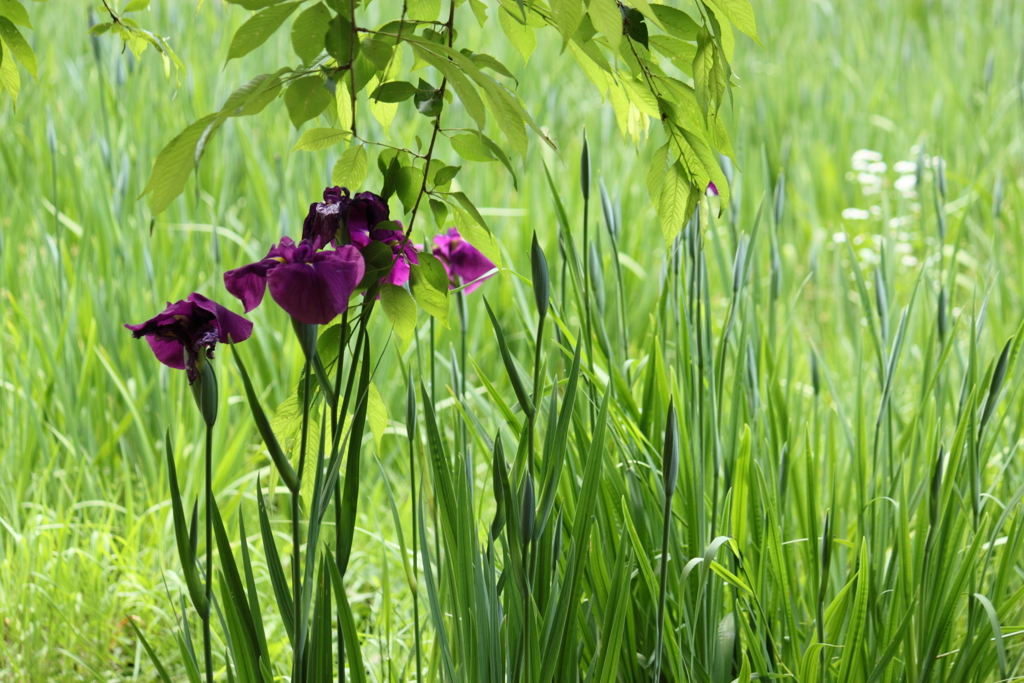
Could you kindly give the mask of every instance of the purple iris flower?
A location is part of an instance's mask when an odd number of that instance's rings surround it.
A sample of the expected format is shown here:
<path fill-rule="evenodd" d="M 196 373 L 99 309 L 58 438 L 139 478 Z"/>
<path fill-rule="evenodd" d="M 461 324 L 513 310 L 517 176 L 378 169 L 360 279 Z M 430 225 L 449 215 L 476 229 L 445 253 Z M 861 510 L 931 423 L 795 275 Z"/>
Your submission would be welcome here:
<path fill-rule="evenodd" d="M 717 186 L 713 182 L 709 182 L 708 186 L 706 190 L 706 194 L 709 195 L 719 196 L 719 192 Z"/>
<path fill-rule="evenodd" d="M 169 303 L 165 310 L 150 320 L 137 325 L 125 324 L 126 328 L 132 331 L 134 338 L 145 337 L 158 360 L 171 368 L 186 370 L 190 385 L 199 377 L 197 364 L 212 357 L 217 341 L 237 343 L 249 339 L 253 326 L 251 322 L 198 293 L 192 293 L 188 297 L 173 304 Z"/>
<path fill-rule="evenodd" d="M 466 286 L 464 292 L 469 293 L 480 287 L 483 280 L 491 276 L 495 265 L 478 250 L 462 238 L 457 228 L 453 227 L 446 232 L 435 236 L 434 241 L 433 255 L 440 259 L 449 275 L 450 285 L 452 289 L 464 283 L 471 283 Z"/>
<path fill-rule="evenodd" d="M 374 238 L 369 235 L 379 223 L 390 220 L 389 206 L 383 198 L 373 192 L 361 192 L 351 196 L 348 188 L 336 186 L 325 188 L 323 195 L 324 201 L 311 204 L 303 226 L 302 239 L 315 243 L 321 248 L 336 240 L 338 231 L 343 227 L 347 228 L 350 239 L 341 239 L 342 243 L 364 244 Z"/>
<path fill-rule="evenodd" d="M 320 248 L 334 241 L 343 213 L 351 202 L 347 188 L 335 187 L 329 187 L 324 190 L 323 201 L 311 204 L 303 225 L 302 239 L 317 243 Z"/>
<path fill-rule="evenodd" d="M 358 249 L 348 245 L 332 250 L 321 250 L 317 240 L 304 239 L 297 245 L 289 238 L 283 237 L 279 245 L 272 247 L 266 257 L 260 261 L 225 273 L 224 279 L 227 290 L 242 301 L 246 313 L 261 304 L 267 285 L 275 302 L 295 319 L 305 324 L 325 324 L 347 309 L 350 297 L 362 279 L 366 266 Z"/>
<path fill-rule="evenodd" d="M 393 265 L 388 275 L 382 279 L 382 283 L 388 283 L 401 286 L 407 282 L 410 276 L 411 264 L 418 264 L 417 249 L 413 243 L 407 239 L 401 222 L 388 222 L 388 226 L 398 226 L 398 229 L 388 228 L 374 228 L 366 232 L 356 231 L 350 231 L 353 244 L 361 250 L 365 248 L 372 242 L 380 242 L 390 247 L 392 251 Z"/>
<path fill-rule="evenodd" d="M 349 231 L 352 243 L 358 243 L 357 234 L 370 235 L 379 223 L 390 220 L 390 213 L 388 204 L 383 198 L 371 192 L 361 192 L 355 194 L 346 207 L 345 216 L 346 225 Z M 369 239 L 379 239 L 371 235 Z"/>

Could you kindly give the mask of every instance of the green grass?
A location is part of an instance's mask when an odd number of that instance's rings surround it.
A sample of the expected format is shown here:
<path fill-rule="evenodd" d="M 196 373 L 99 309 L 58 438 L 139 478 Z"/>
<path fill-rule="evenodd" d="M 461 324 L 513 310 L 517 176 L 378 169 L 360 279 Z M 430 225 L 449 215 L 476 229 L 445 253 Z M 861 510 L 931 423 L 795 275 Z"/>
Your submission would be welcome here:
<path fill-rule="evenodd" d="M 582 127 L 587 127 L 594 167 L 620 204 L 623 319 L 618 318 L 619 287 L 598 200 L 589 204 L 590 235 L 599 235 L 611 361 L 594 344 L 571 423 L 554 511 L 538 548 L 554 579 L 531 595 L 539 611 L 566 578 L 578 505 L 592 505 L 590 547 L 582 546 L 581 659 L 602 680 L 651 680 L 641 661 L 652 657 L 662 557 L 662 448 L 669 394 L 680 416 L 679 486 L 673 498 L 663 671 L 670 680 L 733 680 L 745 660 L 754 672 L 817 680 L 816 665 L 828 664 L 827 680 L 866 680 L 891 655 L 878 680 L 998 680 L 1024 676 L 1024 591 L 1021 432 L 1024 422 L 1020 363 L 1007 375 L 990 421 L 980 425 L 996 359 L 1024 317 L 1022 160 L 1024 8 L 1009 2 L 830 3 L 826 1 L 755 4 L 764 50 L 743 39 L 733 65 L 741 78 L 729 119 L 741 175 L 738 206 L 710 222 L 699 264 L 666 249 L 643 183 L 645 151 L 634 152 L 579 71 L 563 62 L 550 35 L 526 66 L 499 40 L 494 52 L 521 75 L 520 96 L 562 148 L 557 157 L 532 146 L 516 193 L 499 165 L 459 176 L 464 190 L 488 211 L 508 268 L 530 278 L 530 233 L 536 229 L 551 265 L 555 301 L 562 297 L 557 218 L 540 160 L 547 158 L 579 245 L 583 210 L 577 177 Z M 147 23 L 172 40 L 190 70 L 176 89 L 151 53 L 136 63 L 107 40 L 95 58 L 79 2 L 31 6 L 41 81 L 24 83 L 17 111 L 0 109 L 0 629 L 0 680 L 154 680 L 155 674 L 125 618 L 136 621 L 166 661 L 182 672 L 172 634 L 183 586 L 177 567 L 161 435 L 171 428 L 186 505 L 202 491 L 201 428 L 182 377 L 161 367 L 123 328 L 194 290 L 224 298 L 220 274 L 255 258 L 282 233 L 294 234 L 336 157 L 288 151 L 297 138 L 280 103 L 255 119 L 232 122 L 206 153 L 199 182 L 154 222 L 138 196 L 161 145 L 256 71 L 252 63 L 220 65 L 243 11 L 217 3 L 159 3 Z M 468 637 L 497 623 L 478 595 L 461 595 L 471 539 L 483 555 L 494 508 L 490 441 L 500 427 L 508 463 L 517 463 L 518 430 L 503 423 L 500 405 L 516 403 L 479 295 L 488 297 L 525 377 L 531 377 L 536 313 L 529 285 L 507 272 L 468 299 L 468 387 L 470 462 L 464 464 L 449 369 L 458 331 L 437 334 L 436 419 L 456 476 L 459 529 L 444 530 L 444 561 L 432 570 L 458 680 L 485 680 L 476 667 L 500 655 Z M 392 493 L 407 545 L 411 536 L 403 363 L 427 373 L 427 327 L 421 315 L 420 341 L 401 354 L 392 342 L 374 375 L 393 422 L 378 451 L 367 434 L 355 551 L 346 579 L 367 665 L 376 680 L 411 679 L 411 600 L 389 502 Z M 255 474 L 267 465 L 227 349 L 220 350 L 222 417 L 215 433 L 215 489 L 225 514 L 255 531 Z M 252 314 L 258 333 L 241 349 L 266 406 L 283 404 L 299 380 L 300 355 L 283 314 L 268 304 Z M 946 240 L 939 243 L 931 174 L 914 202 L 891 190 L 893 167 L 916 143 L 947 159 Z M 579 494 L 610 367 L 623 379 L 610 400 L 600 475 L 589 498 Z M 846 173 L 858 148 L 879 150 L 889 165 L 884 193 L 865 197 Z M 761 197 L 766 197 L 745 288 L 732 294 L 732 262 L 740 233 L 751 234 Z M 420 602 L 429 679 L 437 681 L 443 657 L 425 593 Z M 572 349 L 557 347 L 550 318 L 544 351 L 549 375 L 565 382 Z M 281 619 L 270 609 L 264 617 L 272 652 L 288 649 Z M 274 604 L 259 543 L 251 533 L 262 605 Z M 780 224 L 771 220 L 775 179 L 785 168 L 785 206 Z M 557 512 L 564 514 L 561 562 L 548 556 Z M 290 58 L 280 39 L 260 52 L 267 68 Z M 424 126 L 400 115 L 391 135 L 406 141 Z M 844 222 L 842 209 L 873 206 L 879 218 Z M 939 340 L 937 301 L 944 285 L 949 335 Z M 826 515 L 834 539 L 827 563 L 819 551 Z M 573 338 L 582 320 L 572 304 L 562 319 Z M 942 478 L 933 477 L 939 446 L 950 454 Z M 1002 214 L 992 212 L 996 177 L 1003 179 Z M 376 320 L 373 348 L 383 350 L 389 332 Z M 50 115 L 59 143 L 52 158 L 45 130 Z M 524 619 L 508 578 L 512 624 Z M 741 558 L 712 541 L 731 535 Z M 729 658 L 729 633 L 742 645 L 743 657 Z M 536 641 L 534 667 L 542 666 L 544 641 Z M 544 401 L 538 443 L 549 433 Z M 279 548 L 290 543 L 282 520 Z"/>

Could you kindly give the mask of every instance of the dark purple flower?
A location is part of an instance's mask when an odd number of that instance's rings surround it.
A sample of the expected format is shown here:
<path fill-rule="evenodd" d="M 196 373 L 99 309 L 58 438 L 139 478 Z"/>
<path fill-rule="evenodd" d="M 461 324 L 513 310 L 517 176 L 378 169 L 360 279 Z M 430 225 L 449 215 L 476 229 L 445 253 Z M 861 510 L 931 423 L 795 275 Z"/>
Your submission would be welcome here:
<path fill-rule="evenodd" d="M 137 325 L 125 324 L 126 328 L 132 331 L 135 338 L 145 337 L 158 360 L 171 368 L 186 370 L 191 385 L 199 375 L 197 364 L 205 359 L 212 359 L 215 346 L 218 341 L 238 343 L 248 339 L 252 331 L 251 322 L 198 293 L 192 293 L 186 299 L 173 304 L 169 303 L 165 310 L 150 320 Z"/>
<path fill-rule="evenodd" d="M 369 235 L 379 223 L 390 220 L 390 213 L 388 204 L 383 198 L 371 192 L 361 192 L 355 194 L 353 198 L 349 200 L 344 212 L 345 224 L 349 231 L 352 243 L 357 243 L 357 234 Z"/>
<path fill-rule="evenodd" d="M 305 324 L 325 324 L 347 309 L 350 297 L 362 278 L 365 266 L 360 250 L 348 245 L 332 250 L 319 251 L 317 241 L 303 240 L 297 245 L 289 238 L 283 237 L 279 245 L 275 245 L 261 261 L 225 273 L 224 278 L 227 290 L 242 301 L 247 313 L 260 304 L 267 286 L 276 302 L 295 319 Z"/>
<path fill-rule="evenodd" d="M 415 245 L 406 238 L 402 224 L 397 222 L 388 222 L 388 228 L 374 228 L 366 232 L 354 231 L 350 233 L 353 244 L 362 251 L 372 242 L 380 242 L 391 248 L 393 261 L 391 269 L 388 275 L 382 279 L 382 283 L 388 283 L 401 286 L 409 280 L 411 264 L 418 264 L 417 249 Z M 390 226 L 398 226 L 396 229 Z"/>
<path fill-rule="evenodd" d="M 470 293 L 480 286 L 483 280 L 491 276 L 495 265 L 477 249 L 463 239 L 457 228 L 453 227 L 446 232 L 435 236 L 434 241 L 433 255 L 440 259 L 449 275 L 451 289 L 465 283 L 471 283 L 466 286 L 464 292 Z"/>
<path fill-rule="evenodd" d="M 708 186 L 706 190 L 706 194 L 709 195 L 719 196 L 719 192 L 717 186 L 713 182 L 709 182 Z"/>
<path fill-rule="evenodd" d="M 323 201 L 311 204 L 303 226 L 302 239 L 311 241 L 321 248 L 332 242 L 339 228 L 342 214 L 347 208 L 350 202 L 348 188 L 334 187 L 329 187 L 324 190 Z"/>

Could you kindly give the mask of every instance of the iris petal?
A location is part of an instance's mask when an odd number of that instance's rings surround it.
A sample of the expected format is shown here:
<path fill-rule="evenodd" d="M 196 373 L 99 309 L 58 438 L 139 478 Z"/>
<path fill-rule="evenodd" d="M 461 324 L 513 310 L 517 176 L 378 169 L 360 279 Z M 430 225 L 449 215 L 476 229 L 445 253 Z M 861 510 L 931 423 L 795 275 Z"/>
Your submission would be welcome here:
<path fill-rule="evenodd" d="M 185 359 L 184 346 L 178 341 L 150 335 L 146 339 L 158 360 L 165 365 L 174 369 L 185 369 Z"/>
<path fill-rule="evenodd" d="M 363 258 L 354 247 L 346 246 L 334 251 L 318 252 L 309 262 L 281 264 L 269 272 L 268 283 L 272 298 L 290 315 L 301 322 L 309 324 L 326 324 L 347 309 L 349 299 L 362 277 L 364 270 Z"/>

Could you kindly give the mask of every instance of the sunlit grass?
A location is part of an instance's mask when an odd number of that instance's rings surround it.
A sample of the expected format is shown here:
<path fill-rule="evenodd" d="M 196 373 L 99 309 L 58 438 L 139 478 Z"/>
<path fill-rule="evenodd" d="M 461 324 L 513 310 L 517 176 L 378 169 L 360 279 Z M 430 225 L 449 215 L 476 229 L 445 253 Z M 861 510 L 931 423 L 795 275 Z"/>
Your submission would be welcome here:
<path fill-rule="evenodd" d="M 706 468 L 712 457 L 684 456 L 673 541 L 682 560 L 704 555 L 714 510 L 717 534 L 737 535 L 750 584 L 766 615 L 737 627 L 754 667 L 776 656 L 802 681 L 818 657 L 804 654 L 817 629 L 822 527 L 827 509 L 836 540 L 822 611 L 843 594 L 827 621 L 826 642 L 847 642 L 862 540 L 870 571 L 863 661 L 845 665 L 851 680 L 865 680 L 909 610 L 915 610 L 889 678 L 997 680 L 1000 674 L 988 613 L 969 593 L 987 594 L 1003 627 L 1009 669 L 1021 676 L 1021 585 L 1019 499 L 995 526 L 1024 481 L 1020 369 L 1008 376 L 994 416 L 976 446 L 980 490 L 972 493 L 968 472 L 943 479 L 938 508 L 950 512 L 941 553 L 932 552 L 930 500 L 937 446 L 950 447 L 962 408 L 962 378 L 976 376 L 980 411 L 995 359 L 1024 316 L 1021 285 L 1022 33 L 1024 8 L 1005 1 L 979 10 L 971 3 L 756 3 L 764 50 L 745 40 L 738 44 L 732 121 L 741 203 L 713 221 L 705 239 L 707 289 L 694 290 L 682 252 L 668 256 L 644 186 L 644 153 L 632 150 L 577 69 L 561 65 L 557 43 L 542 44 L 527 66 L 498 40 L 495 52 L 522 76 L 519 95 L 562 147 L 557 158 L 535 146 L 521 168 L 519 193 L 499 165 L 459 177 L 502 242 L 506 266 L 528 277 L 530 233 L 536 229 L 559 283 L 556 216 L 540 158 L 551 165 L 578 242 L 582 211 L 577 164 L 582 127 L 586 124 L 595 168 L 619 204 L 624 323 L 632 344 L 613 353 L 643 415 L 615 396 L 588 594 L 603 611 L 617 563 L 633 553 L 630 642 L 650 643 L 661 550 L 660 452 L 669 391 L 689 418 L 708 415 L 709 388 L 686 387 L 714 376 L 722 409 L 717 431 L 682 437 L 721 454 L 723 483 Z M 160 437 L 171 428 L 186 502 L 201 493 L 200 427 L 181 377 L 171 375 L 121 329 L 193 290 L 221 295 L 221 273 L 256 258 L 280 234 L 297 232 L 306 207 L 324 185 L 337 153 L 288 153 L 297 138 L 281 105 L 227 127 L 204 158 L 199 182 L 154 223 L 139 195 L 160 146 L 255 71 L 220 61 L 243 11 L 210 1 L 196 15 L 192 3 L 158 3 L 149 22 L 172 41 L 190 69 L 177 88 L 150 53 L 140 65 L 105 40 L 96 59 L 79 2 L 32 5 L 41 82 L 25 81 L 17 112 L 0 110 L 0 614 L 0 680 L 130 679 L 155 675 L 124 619 L 136 617 L 166 661 L 178 661 L 172 633 L 180 590 Z M 411 602 L 383 479 L 372 464 L 369 434 L 349 597 L 365 634 L 364 659 L 378 677 L 410 678 Z M 482 539 L 493 515 L 490 441 L 502 420 L 496 398 L 515 403 L 479 294 L 469 302 L 470 409 L 485 429 L 471 429 L 476 530 Z M 221 359 L 223 418 L 216 431 L 215 485 L 223 510 L 254 516 L 256 467 L 266 467 L 232 364 Z M 713 637 L 739 594 L 695 569 L 688 588 L 672 584 L 668 621 L 701 663 L 723 647 Z M 292 392 L 302 366 L 284 316 L 267 305 L 254 313 L 258 333 L 243 351 L 266 406 L 278 406 Z M 397 351 L 385 353 L 375 378 L 394 421 L 379 453 L 409 542 L 412 532 L 404 433 L 405 379 Z M 483 287 L 523 368 L 530 368 L 535 315 L 530 287 L 508 273 Z M 926 172 L 916 200 L 894 190 L 896 161 L 917 161 L 914 144 L 947 160 L 946 247 L 939 246 L 932 175 Z M 608 335 L 619 345 L 616 278 L 599 203 L 591 197 L 590 234 L 600 235 Z M 437 338 L 437 415 L 447 436 L 455 436 L 449 365 L 458 330 Z M 741 233 L 750 234 L 762 195 L 767 197 L 746 290 L 732 296 L 733 258 Z M 689 347 L 699 336 L 685 292 L 706 294 L 714 356 L 694 365 Z M 880 194 L 864 194 L 850 158 L 860 148 L 877 149 L 887 164 Z M 921 272 L 881 429 L 875 432 L 889 355 Z M 582 477 L 589 410 L 581 401 L 568 463 Z M 948 356 L 938 340 L 937 298 L 946 285 Z M 785 168 L 785 205 L 778 226 L 771 220 L 775 181 Z M 426 369 L 427 325 L 403 361 Z M 390 131 L 396 139 L 411 139 L 421 123 L 400 115 Z M 267 68 L 287 59 L 287 40 L 264 48 Z M 549 373 L 563 372 L 570 359 L 548 341 Z M 268 636 L 279 649 L 287 646 L 280 620 L 267 615 Z M 622 678 L 641 681 L 644 670 L 623 651 Z M 843 674 L 843 649 L 826 648 L 833 680 Z M 431 627 L 425 625 L 430 672 L 440 665 Z M 736 324 L 718 362 L 723 326 L 733 306 Z M 875 266 L 881 265 L 887 306 L 877 309 Z M 47 109 L 58 133 L 54 159 L 45 138 Z M 745 465 L 749 479 L 726 500 L 726 486 Z M 777 247 L 778 297 L 772 297 L 772 233 Z M 751 513 L 745 523 L 733 512 L 742 489 Z M 595 381 L 603 385 L 609 368 L 597 349 Z M 561 495 L 571 502 L 580 481 L 566 476 Z M 971 344 L 972 318 L 985 304 L 975 349 Z M 570 306 L 564 323 L 573 336 L 582 322 Z M 752 434 L 749 460 L 742 460 L 743 424 Z M 992 211 L 997 178 L 1003 179 L 1001 212 Z M 865 300 L 854 278 L 853 263 L 863 266 Z M 974 655 L 956 659 L 969 632 Z M 950 630 L 937 632 L 948 597 Z M 763 647 L 767 627 L 786 636 Z M 866 212 L 866 220 L 843 220 L 850 208 Z M 973 515 L 972 495 L 984 502 L 985 516 Z M 740 573 L 725 549 L 720 566 Z M 709 680 L 733 680 L 724 667 Z M 499 388 L 489 397 L 480 374 Z M 377 349 L 388 335 L 378 320 Z"/>

